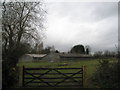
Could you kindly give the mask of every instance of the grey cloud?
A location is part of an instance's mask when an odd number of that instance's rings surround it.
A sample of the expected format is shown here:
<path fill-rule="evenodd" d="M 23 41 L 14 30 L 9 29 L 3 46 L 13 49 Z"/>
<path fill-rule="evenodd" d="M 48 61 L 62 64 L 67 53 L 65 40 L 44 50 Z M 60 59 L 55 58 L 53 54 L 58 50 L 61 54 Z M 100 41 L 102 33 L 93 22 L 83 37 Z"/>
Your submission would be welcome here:
<path fill-rule="evenodd" d="M 57 11 L 57 14 L 63 17 L 70 17 L 71 20 L 76 21 L 87 21 L 87 22 L 91 21 L 95 22 L 93 21 L 98 21 L 106 18 L 115 14 L 117 14 L 117 7 L 118 9 L 117 3 L 113 2 L 88 2 L 90 3 L 86 2 L 88 3 L 83 2 L 85 3 L 81 2 L 60 2 L 62 3 L 57 3 L 53 4 L 52 2 L 53 6 L 53 11 Z"/>
<path fill-rule="evenodd" d="M 117 3 L 105 3 L 107 2 L 101 3 L 96 3 L 92 2 L 88 3 L 84 3 L 78 2 L 80 3 L 70 2 L 63 2 L 59 3 L 49 3 L 48 5 L 49 9 L 48 14 L 48 21 L 49 25 L 47 33 L 47 38 L 45 41 L 45 45 L 54 45 L 56 48 L 57 49 L 61 51 L 68 51 L 72 46 L 77 44 L 90 45 L 92 50 L 92 52 L 99 50 L 107 50 L 105 49 L 111 50 L 115 50 L 115 44 L 119 43 L 118 42 L 117 40 L 118 38 L 117 33 L 118 35 L 118 28 L 117 18 L 118 20 L 117 11 Z"/>
<path fill-rule="evenodd" d="M 93 12 L 94 14 L 95 12 L 94 16 L 95 14 L 95 17 L 99 19 L 100 21 L 100 19 L 104 19 L 109 18 L 109 17 L 114 15 L 119 13 L 117 13 L 118 9 L 117 11 L 118 7 L 118 4 L 114 2 L 115 3 L 111 2 L 105 2 L 103 3 L 97 3 L 97 4 Z"/>

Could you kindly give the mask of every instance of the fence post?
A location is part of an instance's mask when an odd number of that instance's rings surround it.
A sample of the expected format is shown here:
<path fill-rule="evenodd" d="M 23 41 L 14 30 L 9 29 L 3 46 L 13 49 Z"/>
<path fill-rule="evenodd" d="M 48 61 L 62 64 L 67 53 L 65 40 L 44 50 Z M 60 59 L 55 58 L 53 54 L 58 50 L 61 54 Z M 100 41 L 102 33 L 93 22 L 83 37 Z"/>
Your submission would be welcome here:
<path fill-rule="evenodd" d="M 24 65 L 22 68 L 22 86 L 24 86 Z"/>
<path fill-rule="evenodd" d="M 84 65 L 82 66 L 83 72 L 83 88 L 87 87 L 86 86 L 86 66 Z"/>
<path fill-rule="evenodd" d="M 23 85 L 23 66 L 20 66 L 19 69 L 19 86 L 22 87 Z"/>

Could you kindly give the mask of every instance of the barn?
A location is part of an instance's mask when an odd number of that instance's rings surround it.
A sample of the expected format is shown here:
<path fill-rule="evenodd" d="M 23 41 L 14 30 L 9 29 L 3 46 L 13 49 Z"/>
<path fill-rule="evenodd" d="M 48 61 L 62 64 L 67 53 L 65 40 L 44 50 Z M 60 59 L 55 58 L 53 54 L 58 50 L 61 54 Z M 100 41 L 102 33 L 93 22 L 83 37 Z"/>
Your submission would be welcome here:
<path fill-rule="evenodd" d="M 47 55 L 43 58 L 41 59 L 44 61 L 52 62 L 56 62 L 60 61 L 60 58 L 59 53 L 51 53 Z"/>
<path fill-rule="evenodd" d="M 62 62 L 62 60 L 84 60 L 92 58 L 92 56 L 84 54 L 75 54 L 69 53 L 67 54 L 61 54 L 59 55 Z"/>
<path fill-rule="evenodd" d="M 39 61 L 40 60 L 48 54 L 26 54 L 22 56 L 19 60 L 20 61 Z"/>
<path fill-rule="evenodd" d="M 48 54 L 26 54 L 22 56 L 19 60 L 20 61 L 42 61 L 53 62 L 57 62 L 67 60 L 67 61 L 70 60 L 87 60 L 91 58 L 92 58 L 92 56 L 83 54 L 78 54 L 66 53 L 62 54 L 64 53 L 52 53 Z"/>
<path fill-rule="evenodd" d="M 92 58 L 92 56 L 84 54 L 80 54 L 66 53 L 62 54 L 64 53 L 51 53 L 47 55 L 43 58 L 42 59 L 43 61 L 47 61 L 54 62 L 68 60 L 66 61 L 71 60 L 87 60 L 91 58 Z"/>

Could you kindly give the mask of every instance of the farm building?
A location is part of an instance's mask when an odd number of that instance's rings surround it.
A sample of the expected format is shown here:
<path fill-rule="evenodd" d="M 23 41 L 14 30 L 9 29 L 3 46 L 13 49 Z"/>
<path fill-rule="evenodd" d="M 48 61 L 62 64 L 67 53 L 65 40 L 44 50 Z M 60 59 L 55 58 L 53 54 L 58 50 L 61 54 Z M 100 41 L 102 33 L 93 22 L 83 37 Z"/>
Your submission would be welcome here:
<path fill-rule="evenodd" d="M 92 58 L 92 56 L 83 54 L 75 54 L 69 53 L 69 54 L 55 53 L 51 53 L 47 55 L 43 58 L 42 59 L 42 60 L 47 61 L 54 62 L 58 61 L 71 60 L 84 60 Z"/>
<path fill-rule="evenodd" d="M 26 54 L 22 56 L 19 60 L 20 61 L 39 61 L 40 60 L 48 54 Z"/>
<path fill-rule="evenodd" d="M 47 55 L 43 58 L 42 59 L 43 61 L 47 61 L 54 62 L 60 61 L 60 57 L 58 53 L 51 53 Z"/>
<path fill-rule="evenodd" d="M 61 54 L 59 55 L 61 60 L 83 60 L 92 58 L 92 56 L 84 54 L 74 54 L 70 53 L 68 54 Z"/>
<path fill-rule="evenodd" d="M 55 53 L 52 53 L 48 54 L 26 54 L 22 56 L 19 60 L 20 61 L 43 61 L 54 62 L 68 60 L 83 60 L 92 58 L 92 56 L 83 54 L 75 54 L 69 53 L 69 54 Z"/>

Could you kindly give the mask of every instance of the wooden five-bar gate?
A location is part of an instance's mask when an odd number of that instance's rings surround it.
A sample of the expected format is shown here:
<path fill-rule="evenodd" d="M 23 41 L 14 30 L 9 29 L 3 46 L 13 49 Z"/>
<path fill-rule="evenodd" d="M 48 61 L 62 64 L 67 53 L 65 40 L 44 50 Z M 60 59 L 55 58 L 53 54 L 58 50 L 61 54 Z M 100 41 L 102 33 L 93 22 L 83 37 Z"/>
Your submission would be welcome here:
<path fill-rule="evenodd" d="M 22 86 L 25 87 L 77 87 L 82 88 L 84 85 L 85 74 L 84 71 L 84 66 L 80 68 L 27 68 L 23 66 L 22 71 L 23 71 L 22 74 Z"/>

